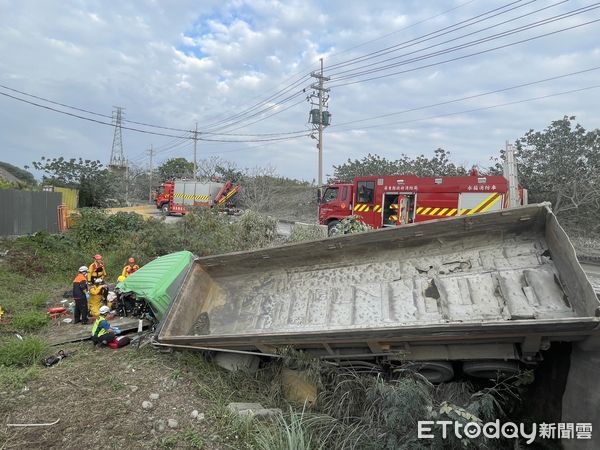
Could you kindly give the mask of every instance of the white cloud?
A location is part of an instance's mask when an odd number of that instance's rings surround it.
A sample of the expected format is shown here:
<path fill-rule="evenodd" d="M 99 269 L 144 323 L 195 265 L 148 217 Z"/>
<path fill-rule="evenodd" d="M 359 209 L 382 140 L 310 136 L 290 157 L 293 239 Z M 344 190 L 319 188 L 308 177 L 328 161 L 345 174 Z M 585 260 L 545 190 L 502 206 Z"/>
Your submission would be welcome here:
<path fill-rule="evenodd" d="M 492 4 L 473 2 L 444 14 L 439 14 L 458 5 L 451 0 L 429 4 L 383 0 L 377 3 L 303 0 L 174 1 L 112 2 L 110 8 L 97 1 L 36 2 L 31 0 L 0 2 L 0 83 L 65 103 L 110 115 L 113 105 L 125 105 L 127 119 L 180 128 L 192 128 L 196 120 L 201 128 L 249 108 L 318 67 L 318 57 L 325 57 L 326 76 L 354 66 L 333 67 L 338 63 L 394 46 L 494 8 Z M 484 162 L 508 140 L 516 139 L 530 128 L 541 129 L 565 114 L 575 114 L 586 128 L 598 128 L 600 115 L 597 110 L 600 89 L 505 107 L 426 120 L 420 118 L 485 107 L 597 84 L 598 70 L 525 88 L 351 125 L 346 131 L 332 127 L 325 132 L 325 173 L 332 173 L 331 165 L 372 153 L 394 158 L 400 153 L 414 154 L 429 153 L 440 146 L 451 150 L 458 161 Z M 335 87 L 331 90 L 330 109 L 336 124 L 419 107 L 597 66 L 600 53 L 598 26 L 592 25 L 509 48 L 365 83 Z M 1 159 L 21 166 L 44 155 L 109 158 L 113 129 L 38 109 L 0 97 L 0 119 L 5 126 L 0 134 Z M 248 144 L 203 142 L 200 148 L 207 154 L 218 154 L 247 168 L 272 162 L 283 175 L 311 180 L 315 177 L 317 156 L 314 139 L 305 138 L 248 150 Z M 260 114 L 249 120 L 255 123 L 235 133 L 271 133 L 305 129 L 310 106 L 302 100 L 306 92 L 281 105 L 267 104 L 278 115 L 262 120 Z M 171 139 L 124 131 L 125 155 L 144 165 L 143 150 L 151 144 L 164 148 Z M 174 156 L 190 156 L 189 144 L 159 153 L 157 161 Z M 553 8 L 552 15 L 582 6 L 580 0 Z M 449 54 L 397 68 L 402 70 L 453 57 Z M 278 99 L 282 99 L 315 81 L 306 79 Z M 450 35 L 419 44 L 420 49 L 443 40 Z M 509 25 L 516 26 L 550 14 L 546 13 Z M 540 7 L 533 4 L 518 10 L 522 13 Z M 395 123 L 385 127 L 366 128 L 384 123 Z M 528 32 L 527 37 L 541 33 L 543 29 Z M 566 21 L 547 30 L 568 26 Z M 568 23 L 580 23 L 582 18 L 572 18 Z M 376 62 L 368 58 L 359 65 Z M 295 101 L 301 104 L 287 110 Z"/>

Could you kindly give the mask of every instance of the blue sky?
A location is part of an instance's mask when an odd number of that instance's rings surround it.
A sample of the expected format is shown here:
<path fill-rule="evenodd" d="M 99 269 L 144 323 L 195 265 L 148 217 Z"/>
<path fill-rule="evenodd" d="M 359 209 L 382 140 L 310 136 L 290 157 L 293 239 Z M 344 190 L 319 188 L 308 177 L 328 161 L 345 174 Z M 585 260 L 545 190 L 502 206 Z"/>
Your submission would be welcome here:
<path fill-rule="evenodd" d="M 114 105 L 124 106 L 128 120 L 191 130 L 197 121 L 200 131 L 220 131 L 224 140 L 242 140 L 231 133 L 258 134 L 310 130 L 307 121 L 309 107 L 300 91 L 311 82 L 306 79 L 289 93 L 298 95 L 285 104 L 268 103 L 270 118 L 262 114 L 220 130 L 214 123 L 243 111 L 317 68 L 319 57 L 325 58 L 325 74 L 332 76 L 329 106 L 334 124 L 324 132 L 325 173 L 332 174 L 332 165 L 373 153 L 393 159 L 402 153 L 431 155 L 438 146 L 450 150 L 457 163 L 487 165 L 507 140 L 515 140 L 531 129 L 541 129 L 564 115 L 575 115 L 584 128 L 599 128 L 599 88 L 557 96 L 553 94 L 597 85 L 598 70 L 426 109 L 422 107 L 600 66 L 600 22 L 448 63 L 441 61 L 551 32 L 600 18 L 600 8 L 472 47 L 404 64 L 394 69 L 373 74 L 389 77 L 336 87 L 335 73 L 347 68 L 356 73 L 363 64 L 377 64 L 380 59 L 394 57 L 397 62 L 581 8 L 592 2 L 516 2 L 512 11 L 423 42 L 359 64 L 354 59 L 435 32 L 509 3 L 477 0 L 421 2 L 297 1 L 256 0 L 213 1 L 159 0 L 110 2 L 69 0 L 40 2 L 0 0 L 0 84 L 109 116 Z M 22 167 L 43 156 L 86 157 L 108 162 L 113 138 L 112 128 L 53 113 L 0 96 L 0 159 Z M 280 175 L 312 181 L 318 172 L 315 140 L 304 137 L 276 143 L 243 143 L 199 142 L 198 158 L 224 158 L 244 168 L 272 166 Z M 152 145 L 158 149 L 157 162 L 173 157 L 192 157 L 192 142 L 123 130 L 124 154 L 133 164 L 144 168 L 150 162 L 144 151 Z M 406 111 L 411 111 L 365 122 L 370 117 Z M 550 95 L 547 99 L 521 103 L 513 102 Z M 346 61 L 353 63 L 341 68 L 329 67 Z M 410 70 L 401 74 L 389 75 L 397 70 Z"/>

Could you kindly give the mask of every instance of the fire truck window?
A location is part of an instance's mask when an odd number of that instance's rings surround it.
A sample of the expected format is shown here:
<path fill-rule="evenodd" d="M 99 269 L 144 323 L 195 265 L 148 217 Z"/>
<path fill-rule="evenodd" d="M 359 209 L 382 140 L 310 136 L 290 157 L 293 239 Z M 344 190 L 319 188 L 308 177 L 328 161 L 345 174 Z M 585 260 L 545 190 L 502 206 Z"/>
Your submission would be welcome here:
<path fill-rule="evenodd" d="M 348 187 L 346 186 L 344 186 L 342 190 L 342 196 L 341 200 L 343 201 L 345 201 L 347 200 L 348 192 Z"/>
<path fill-rule="evenodd" d="M 158 192 L 159 194 L 163 194 L 165 191 L 165 187 L 163 186 L 159 186 L 158 188 Z"/>
<path fill-rule="evenodd" d="M 375 183 L 374 181 L 362 181 L 357 183 L 357 203 L 373 203 Z"/>
<path fill-rule="evenodd" d="M 338 193 L 338 188 L 328 188 L 325 192 L 323 196 L 322 203 L 328 203 L 333 201 L 337 199 Z"/>

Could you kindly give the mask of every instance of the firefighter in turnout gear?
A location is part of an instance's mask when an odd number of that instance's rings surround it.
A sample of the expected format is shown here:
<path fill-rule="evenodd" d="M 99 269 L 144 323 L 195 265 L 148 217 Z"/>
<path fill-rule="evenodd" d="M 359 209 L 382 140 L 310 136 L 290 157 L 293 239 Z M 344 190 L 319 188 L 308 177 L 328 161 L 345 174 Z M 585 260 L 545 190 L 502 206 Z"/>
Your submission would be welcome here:
<path fill-rule="evenodd" d="M 126 278 L 135 272 L 139 269 L 139 265 L 135 264 L 135 259 L 131 256 L 128 260 L 128 264 L 124 267 L 121 275 Z"/>
<path fill-rule="evenodd" d="M 96 278 L 93 285 L 89 289 L 90 296 L 88 306 L 89 304 L 89 309 L 90 315 L 94 317 L 98 317 L 103 298 L 103 290 L 107 288 L 107 285 L 103 283 L 102 278 Z"/>
<path fill-rule="evenodd" d="M 106 279 L 107 277 L 106 268 L 101 255 L 98 254 L 94 256 L 94 262 L 89 266 L 88 277 L 88 282 L 94 283 L 96 278 L 101 278 Z"/>
<path fill-rule="evenodd" d="M 73 323 L 75 324 L 80 323 L 87 324 L 88 318 L 88 310 L 87 297 L 89 296 L 87 283 L 86 281 L 86 277 L 88 270 L 87 266 L 82 266 L 78 269 L 78 273 L 73 282 L 73 296 L 75 304 L 74 309 L 74 318 Z"/>
<path fill-rule="evenodd" d="M 110 310 L 108 306 L 105 305 L 99 308 L 99 315 L 93 325 L 91 334 L 94 345 L 100 344 L 105 345 L 114 340 L 116 337 L 114 330 L 111 328 L 109 323 L 106 317 Z"/>

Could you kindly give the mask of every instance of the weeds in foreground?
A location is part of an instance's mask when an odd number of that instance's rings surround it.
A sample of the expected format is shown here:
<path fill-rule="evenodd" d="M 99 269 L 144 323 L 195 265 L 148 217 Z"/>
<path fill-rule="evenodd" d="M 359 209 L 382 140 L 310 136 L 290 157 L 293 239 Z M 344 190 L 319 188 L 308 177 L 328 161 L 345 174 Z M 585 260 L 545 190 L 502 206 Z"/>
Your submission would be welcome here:
<path fill-rule="evenodd" d="M 11 328 L 17 332 L 26 333 L 31 333 L 39 331 L 49 323 L 49 316 L 43 312 L 33 311 L 28 311 L 17 315 L 11 320 Z"/>
<path fill-rule="evenodd" d="M 26 337 L 22 340 L 14 338 L 6 339 L 0 343 L 0 366 L 17 367 L 25 367 L 34 365 L 38 363 L 47 350 L 47 345 L 40 339 L 36 337 Z"/>
<path fill-rule="evenodd" d="M 27 367 L 23 368 L 19 367 L 8 367 L 0 366 L 0 390 L 15 390 L 23 388 L 28 382 L 37 378 L 40 372 L 40 368 L 36 366 Z"/>
<path fill-rule="evenodd" d="M 276 422 L 270 426 L 266 425 L 259 426 L 256 435 L 255 439 L 257 447 L 262 450 L 279 450 L 283 449 L 294 450 L 319 450 L 325 448 L 324 444 L 320 444 L 316 443 L 314 438 L 305 423 L 306 417 L 304 408 L 301 412 L 296 412 L 290 407 L 289 412 L 286 416 L 282 415 L 278 416 Z"/>

